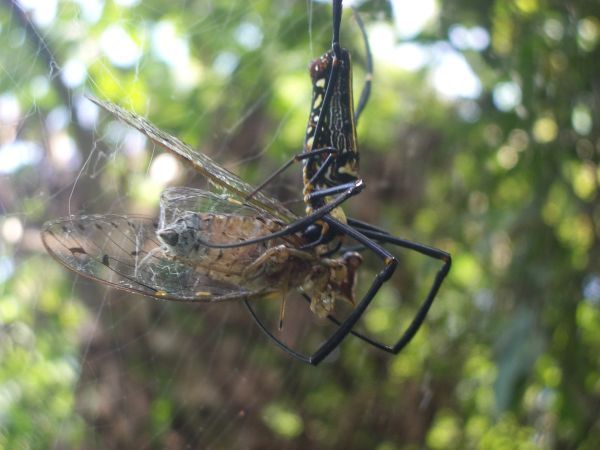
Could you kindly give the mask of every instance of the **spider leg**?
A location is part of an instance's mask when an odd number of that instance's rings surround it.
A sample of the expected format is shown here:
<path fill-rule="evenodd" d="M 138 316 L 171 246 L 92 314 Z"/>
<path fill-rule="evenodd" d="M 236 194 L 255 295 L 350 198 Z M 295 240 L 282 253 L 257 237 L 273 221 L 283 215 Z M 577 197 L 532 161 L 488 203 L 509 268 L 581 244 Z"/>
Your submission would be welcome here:
<path fill-rule="evenodd" d="M 324 154 L 328 154 L 330 156 L 337 153 L 337 149 L 330 147 L 325 147 L 320 149 L 316 149 L 308 153 L 303 153 L 295 155 L 283 165 L 278 169 L 270 175 L 258 186 L 249 194 L 245 198 L 245 200 L 249 200 L 270 183 L 282 173 L 295 163 L 308 159 L 319 157 Z"/>
<path fill-rule="evenodd" d="M 352 181 L 354 182 L 346 183 L 327 188 L 320 189 L 312 191 L 307 197 L 309 201 L 317 199 L 324 198 L 334 195 L 342 193 L 347 191 L 353 187 L 357 181 Z"/>
<path fill-rule="evenodd" d="M 413 338 L 421 326 L 441 286 L 451 267 L 451 256 L 444 251 L 407 240 L 394 237 L 385 232 L 372 230 L 377 228 L 364 223 L 366 229 L 360 231 L 338 221 L 326 215 L 323 220 L 328 222 L 330 226 L 360 242 L 363 247 L 372 251 L 384 260 L 384 266 L 375 277 L 370 288 L 351 314 L 343 322 L 332 316 L 327 317 L 339 327 L 314 354 L 309 356 L 297 352 L 279 340 L 262 322 L 248 301 L 244 303 L 255 321 L 266 335 L 287 353 L 303 361 L 314 365 L 318 364 L 341 343 L 347 334 L 351 334 L 377 348 L 392 354 L 398 354 Z M 444 262 L 437 273 L 433 284 L 414 318 L 394 345 L 387 345 L 352 329 L 360 318 L 385 281 L 391 276 L 397 263 L 396 259 L 382 247 L 378 243 L 390 244 L 409 249 Z M 310 302 L 310 298 L 303 294 L 304 298 Z"/>
<path fill-rule="evenodd" d="M 330 188 L 326 188 L 313 191 L 304 198 L 310 202 L 311 202 L 317 199 L 326 198 L 333 195 L 338 194 L 353 188 L 354 184 L 361 181 L 358 180 L 353 182 L 338 185 Z M 312 240 L 307 244 L 301 246 L 300 249 L 305 250 L 316 247 L 327 242 L 329 238 L 327 233 L 322 232 L 316 240 Z M 341 247 L 341 243 L 335 248 L 330 250 L 325 254 L 323 256 L 334 254 Z M 323 205 L 319 210 L 325 207 Z M 319 220 L 317 218 L 313 223 Z M 325 167 L 325 166 L 327 162 L 322 166 Z M 376 227 L 375 230 L 379 230 Z"/>
<path fill-rule="evenodd" d="M 340 323 L 336 331 L 311 355 L 305 355 L 294 350 L 273 335 L 260 319 L 248 301 L 245 304 L 251 315 L 262 331 L 284 351 L 298 359 L 316 366 L 335 349 L 352 330 L 381 287 L 392 276 L 398 261 L 388 251 L 359 231 L 329 216 L 322 217 L 333 229 L 358 241 L 382 259 L 383 265 L 374 278 L 372 283 L 366 294 L 356 305 L 354 309 L 346 319 Z"/>
<path fill-rule="evenodd" d="M 362 231 L 370 230 L 371 231 L 375 231 L 380 233 L 389 234 L 388 232 L 378 227 L 368 223 L 355 219 L 348 217 L 347 220 L 348 225 L 352 226 L 354 228 L 358 229 Z"/>
<path fill-rule="evenodd" d="M 317 184 L 323 177 L 329 167 L 334 161 L 334 158 L 338 155 L 334 154 L 330 154 L 325 160 L 319 167 L 313 176 L 308 182 L 309 185 Z"/>
<path fill-rule="evenodd" d="M 365 227 L 361 232 L 367 237 L 377 242 L 391 244 L 417 252 L 429 257 L 440 260 L 444 263 L 437 273 L 432 286 L 413 319 L 396 343 L 392 345 L 383 344 L 357 331 L 351 331 L 352 334 L 367 342 L 375 347 L 390 353 L 397 354 L 411 341 L 421 326 L 441 286 L 451 267 L 451 255 L 441 250 L 403 239 L 394 237 L 382 230 L 378 230 L 376 227 L 353 220 L 352 223 L 359 223 Z M 333 322 L 340 326 L 340 321 L 331 315 L 327 317 Z"/>
<path fill-rule="evenodd" d="M 347 220 L 347 224 L 363 232 L 366 231 L 373 231 L 388 235 L 390 235 L 390 233 L 380 228 L 368 223 L 355 219 L 348 217 Z M 362 245 L 353 245 L 349 246 L 345 246 L 340 248 L 334 249 L 326 255 L 330 256 L 338 251 L 342 253 L 350 251 L 355 251 L 360 252 L 365 250 L 365 247 Z"/>
<path fill-rule="evenodd" d="M 332 187 L 313 191 L 306 197 L 310 201 L 317 199 L 329 197 L 329 196 L 346 192 L 354 188 L 355 184 L 360 181 L 354 181 L 356 182 L 347 183 Z M 307 250 L 315 247 L 327 241 L 327 235 L 322 232 L 316 240 L 312 241 L 307 244 L 300 247 L 300 250 Z M 326 254 L 333 254 L 339 249 L 339 245 L 336 249 L 331 250 Z M 313 223 L 320 219 L 318 217 Z M 375 228 L 373 229 L 377 230 L 379 229 Z M 323 207 L 319 209 L 325 208 Z M 313 216 L 311 215 L 307 217 Z"/>
<path fill-rule="evenodd" d="M 347 224 L 363 232 L 367 231 L 371 231 L 381 233 L 386 235 L 390 235 L 390 233 L 383 229 L 362 221 L 353 218 L 347 217 Z M 341 248 L 341 252 L 352 251 L 364 251 L 365 247 L 362 245 L 354 245 L 350 246 Z"/>
<path fill-rule="evenodd" d="M 315 210 L 314 212 L 287 225 L 279 231 L 256 238 L 230 243 L 214 243 L 197 239 L 204 246 L 210 248 L 235 248 L 259 243 L 286 236 L 304 230 L 306 227 L 325 216 L 349 198 L 361 192 L 365 187 L 364 182 L 360 179 L 356 181 L 339 187 L 324 189 L 326 196 L 340 192 L 332 201 Z M 315 194 L 320 191 L 314 191 Z"/>

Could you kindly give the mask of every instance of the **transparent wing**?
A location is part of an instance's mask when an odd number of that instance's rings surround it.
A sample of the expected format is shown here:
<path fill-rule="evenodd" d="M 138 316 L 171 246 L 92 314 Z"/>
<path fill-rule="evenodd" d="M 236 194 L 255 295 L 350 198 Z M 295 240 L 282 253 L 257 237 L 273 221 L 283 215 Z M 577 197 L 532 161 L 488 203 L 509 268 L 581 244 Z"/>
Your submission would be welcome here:
<path fill-rule="evenodd" d="M 245 199 L 250 194 L 254 192 L 254 188 L 234 174 L 220 166 L 207 156 L 194 149 L 177 138 L 157 128 L 150 122 L 134 113 L 127 111 L 113 103 L 90 96 L 89 99 L 119 119 L 125 122 L 145 135 L 154 142 L 160 145 L 177 156 L 192 164 L 196 170 L 215 184 L 241 199 Z M 285 222 L 292 222 L 298 217 L 277 200 L 259 192 L 247 201 L 258 209 L 265 211 Z"/>
<path fill-rule="evenodd" d="M 85 216 L 72 216 L 45 223 L 42 229 L 42 240 L 48 252 L 63 265 L 81 275 L 122 290 L 162 299 L 181 301 L 210 302 L 251 298 L 265 296 L 273 291 L 265 288 L 250 288 L 213 279 L 209 270 L 191 266 L 172 260 L 164 254 L 156 237 L 157 224 L 149 218 L 114 215 L 89 215 Z"/>
<path fill-rule="evenodd" d="M 168 187 L 161 193 L 160 204 L 160 213 L 159 228 L 190 212 L 200 213 L 234 214 L 238 216 L 253 217 L 258 217 L 262 216 L 267 217 L 273 220 L 278 220 L 270 214 L 258 209 L 250 204 L 243 203 L 235 197 L 225 194 L 218 194 L 201 189 L 186 187 Z"/>

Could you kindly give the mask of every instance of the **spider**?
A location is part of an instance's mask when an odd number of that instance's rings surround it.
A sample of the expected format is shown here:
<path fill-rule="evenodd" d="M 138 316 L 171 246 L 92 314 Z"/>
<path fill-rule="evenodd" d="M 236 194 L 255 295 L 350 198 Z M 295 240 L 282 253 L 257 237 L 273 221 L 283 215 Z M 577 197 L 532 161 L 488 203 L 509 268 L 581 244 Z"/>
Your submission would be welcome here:
<path fill-rule="evenodd" d="M 343 239 L 349 237 L 358 242 L 361 248 L 371 251 L 381 260 L 382 266 L 365 295 L 343 322 L 330 315 L 331 320 L 338 325 L 337 330 L 313 353 L 308 355 L 298 353 L 276 337 L 260 319 L 249 301 L 244 303 L 262 330 L 285 351 L 306 362 L 316 365 L 335 349 L 348 334 L 352 333 L 381 350 L 394 354 L 399 353 L 412 339 L 422 324 L 451 266 L 451 256 L 442 250 L 393 236 L 386 231 L 367 223 L 346 217 L 340 206 L 346 200 L 362 191 L 365 185 L 358 172 L 359 158 L 356 135 L 356 121 L 366 104 L 370 90 L 370 75 L 361 97 L 356 115 L 354 111 L 352 89 L 352 72 L 349 52 L 341 47 L 339 39 L 342 10 L 342 0 L 333 0 L 333 35 L 331 49 L 311 63 L 310 70 L 313 87 L 312 105 L 305 137 L 304 153 L 295 156 L 245 198 L 250 200 L 269 182 L 294 162 L 303 161 L 304 199 L 306 204 L 307 216 L 289 224 L 277 233 L 233 244 L 217 244 L 206 242 L 207 247 L 222 248 L 252 244 L 291 233 L 300 232 L 309 243 L 306 247 L 318 247 L 325 244 L 327 249 L 323 256 L 337 253 Z M 441 261 L 441 266 L 429 291 L 411 322 L 394 344 L 388 345 L 352 330 L 382 286 L 394 274 L 398 261 L 382 244 L 395 245 Z M 370 53 L 363 25 L 358 21 L 366 43 L 368 68 L 371 73 Z"/>

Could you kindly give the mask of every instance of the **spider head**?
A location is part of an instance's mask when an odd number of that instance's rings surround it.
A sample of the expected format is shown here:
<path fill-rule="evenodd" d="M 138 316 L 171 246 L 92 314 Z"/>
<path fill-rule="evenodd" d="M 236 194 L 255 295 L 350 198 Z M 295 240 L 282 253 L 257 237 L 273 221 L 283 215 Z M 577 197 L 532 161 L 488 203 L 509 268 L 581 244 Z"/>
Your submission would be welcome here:
<path fill-rule="evenodd" d="M 363 260 L 362 256 L 356 252 L 346 252 L 340 259 L 327 259 L 323 261 L 323 264 L 315 265 L 303 286 L 303 290 L 310 296 L 311 300 L 310 310 L 319 317 L 324 318 L 333 311 L 336 299 L 341 299 L 355 305 L 355 288 L 357 276 L 357 270 Z"/>

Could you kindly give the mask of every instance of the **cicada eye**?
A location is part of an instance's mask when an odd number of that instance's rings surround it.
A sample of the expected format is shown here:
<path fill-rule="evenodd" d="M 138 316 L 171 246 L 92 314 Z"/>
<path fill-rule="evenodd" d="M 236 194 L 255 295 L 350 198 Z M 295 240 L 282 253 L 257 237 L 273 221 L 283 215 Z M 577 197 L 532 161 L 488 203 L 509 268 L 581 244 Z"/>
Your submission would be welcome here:
<path fill-rule="evenodd" d="M 176 246 L 179 240 L 179 233 L 175 231 L 172 229 L 164 229 L 166 230 L 161 230 L 157 232 L 157 234 L 160 240 L 166 244 L 172 247 Z"/>

